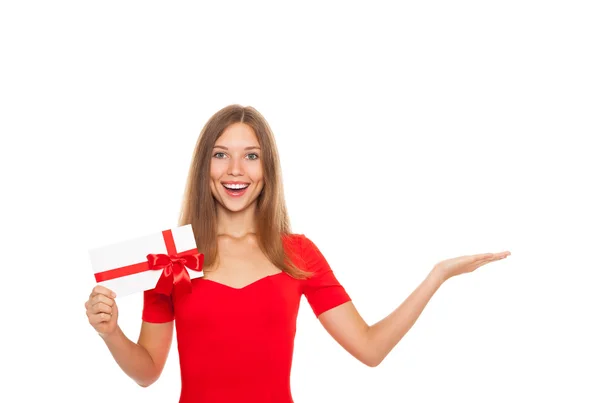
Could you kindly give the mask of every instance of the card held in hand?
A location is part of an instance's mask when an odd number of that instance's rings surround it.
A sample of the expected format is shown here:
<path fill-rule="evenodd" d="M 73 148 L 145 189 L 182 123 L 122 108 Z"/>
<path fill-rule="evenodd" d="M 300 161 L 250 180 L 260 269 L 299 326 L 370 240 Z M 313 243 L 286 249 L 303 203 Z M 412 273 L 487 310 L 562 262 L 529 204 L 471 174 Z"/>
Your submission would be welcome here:
<path fill-rule="evenodd" d="M 166 295 L 191 292 L 193 279 L 203 277 L 203 269 L 204 255 L 198 252 L 192 228 L 190 224 L 89 250 L 92 268 L 97 283 L 113 291 L 120 297 L 152 289 Z"/>

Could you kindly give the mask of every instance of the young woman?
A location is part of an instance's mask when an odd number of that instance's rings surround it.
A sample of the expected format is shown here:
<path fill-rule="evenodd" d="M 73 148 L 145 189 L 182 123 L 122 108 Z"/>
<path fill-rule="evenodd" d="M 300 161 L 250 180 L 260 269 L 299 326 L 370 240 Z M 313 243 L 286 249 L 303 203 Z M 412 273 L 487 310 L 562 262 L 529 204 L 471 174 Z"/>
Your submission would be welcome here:
<path fill-rule="evenodd" d="M 204 253 L 204 277 L 192 280 L 192 293 L 167 297 L 152 290 L 145 292 L 140 335 L 137 343 L 128 339 L 117 325 L 118 311 L 114 292 L 96 285 L 85 305 L 90 323 L 102 338 L 121 369 L 141 386 L 147 387 L 158 379 L 164 367 L 176 325 L 181 372 L 180 402 L 230 402 L 291 403 L 290 376 L 297 315 L 301 297 L 305 297 L 314 313 L 327 331 L 349 353 L 369 367 L 377 366 L 411 328 L 435 292 L 447 279 L 508 256 L 509 252 L 464 256 L 439 262 L 410 296 L 387 317 L 373 325 L 366 324 L 317 247 L 307 236 L 291 233 L 284 197 L 278 153 L 271 129 L 261 114 L 253 108 L 234 105 L 223 108 L 211 117 L 201 132 L 190 169 L 180 221 L 180 225 L 192 224 L 199 252 Z"/>

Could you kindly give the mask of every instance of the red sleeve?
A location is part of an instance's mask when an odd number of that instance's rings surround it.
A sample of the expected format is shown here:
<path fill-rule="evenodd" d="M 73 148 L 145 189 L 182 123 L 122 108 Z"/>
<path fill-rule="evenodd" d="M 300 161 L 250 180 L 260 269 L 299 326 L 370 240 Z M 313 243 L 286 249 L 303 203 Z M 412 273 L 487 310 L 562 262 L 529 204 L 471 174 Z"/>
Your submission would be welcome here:
<path fill-rule="evenodd" d="M 302 259 L 306 265 L 305 269 L 313 273 L 309 279 L 305 280 L 303 292 L 314 313 L 317 317 L 324 312 L 335 307 L 351 300 L 344 288 L 338 281 L 328 263 L 316 245 L 310 239 L 300 234 L 301 252 Z"/>
<path fill-rule="evenodd" d="M 153 290 L 146 290 L 143 295 L 143 305 L 142 320 L 147 322 L 156 323 L 162 323 L 169 322 L 174 320 L 174 315 L 173 304 L 170 296 L 158 293 Z"/>

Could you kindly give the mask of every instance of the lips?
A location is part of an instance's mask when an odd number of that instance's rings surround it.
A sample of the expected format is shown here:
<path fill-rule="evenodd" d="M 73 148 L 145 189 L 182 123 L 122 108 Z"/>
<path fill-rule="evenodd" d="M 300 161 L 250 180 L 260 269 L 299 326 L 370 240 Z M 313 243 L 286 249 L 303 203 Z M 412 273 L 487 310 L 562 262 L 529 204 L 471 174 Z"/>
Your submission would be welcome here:
<path fill-rule="evenodd" d="M 226 182 L 222 184 L 227 194 L 232 197 L 239 197 L 243 195 L 249 187 L 249 183 L 235 182 Z"/>

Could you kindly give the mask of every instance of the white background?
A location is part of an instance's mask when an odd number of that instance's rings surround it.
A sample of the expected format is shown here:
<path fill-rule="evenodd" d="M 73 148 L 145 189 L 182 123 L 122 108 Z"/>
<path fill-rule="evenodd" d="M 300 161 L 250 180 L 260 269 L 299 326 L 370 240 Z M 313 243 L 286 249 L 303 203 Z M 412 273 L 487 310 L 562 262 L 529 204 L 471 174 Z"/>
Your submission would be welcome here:
<path fill-rule="evenodd" d="M 463 402 L 600 401 L 598 255 L 600 216 L 598 208 L 600 77 L 598 9 L 593 1 L 519 1 L 495 2 L 468 1 L 399 3 L 307 2 L 296 3 L 214 2 L 211 6 L 179 2 L 3 2 L 0 7 L 2 227 L 1 402 L 61 401 L 78 402 L 176 402 L 179 396 L 179 367 L 175 343 L 161 379 L 149 388 L 140 388 L 121 371 L 85 317 L 84 303 L 94 284 L 87 249 L 176 226 L 191 153 L 203 124 L 214 112 L 231 103 L 256 106 L 272 125 L 281 155 L 286 197 L 294 232 L 305 234 L 319 246 L 368 323 L 378 322 L 402 302 L 438 261 L 460 255 L 510 250 L 513 256 L 449 281 L 437 292 L 413 328 L 378 368 L 368 368 L 350 356 L 326 333 L 303 300 L 299 316 L 292 380 L 295 402 Z M 136 341 L 141 318 L 141 294 L 119 300 L 121 328 Z"/>

